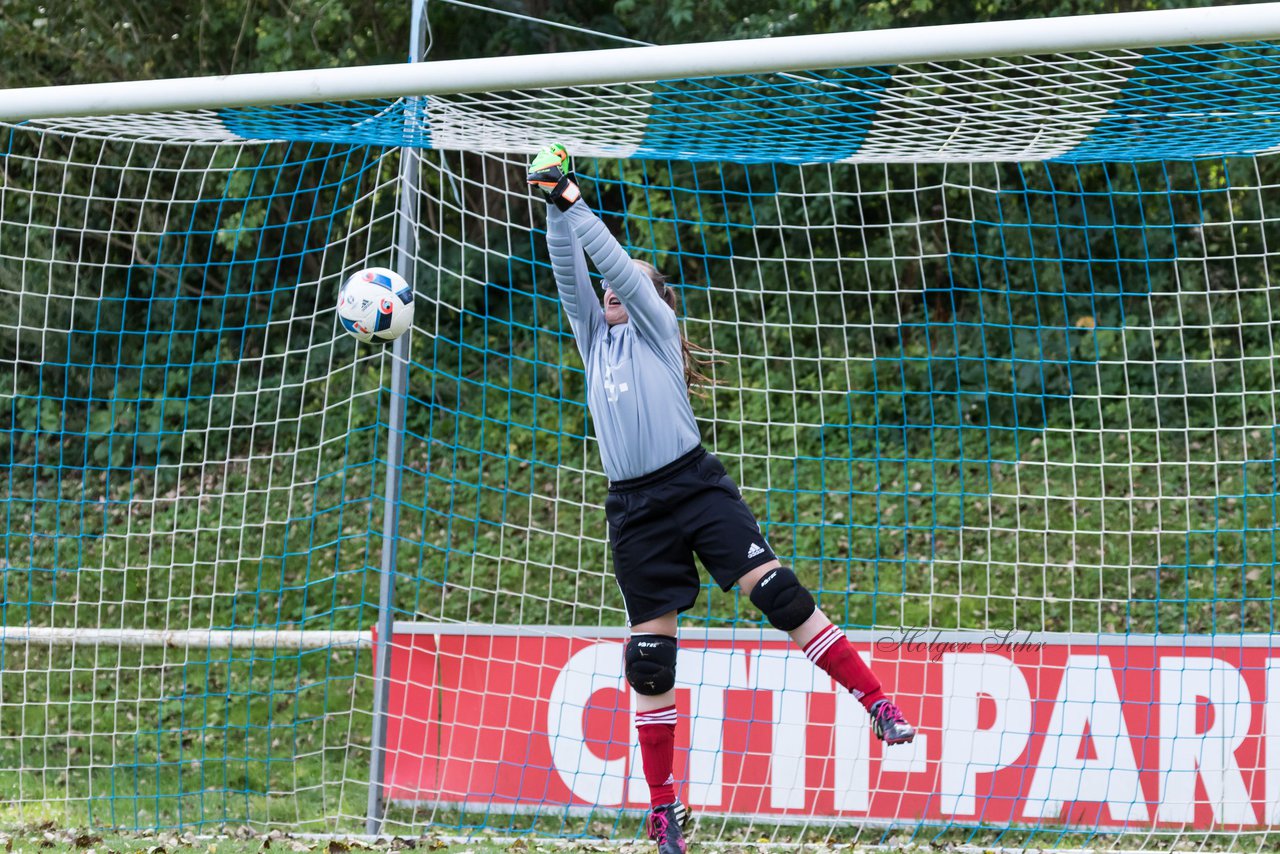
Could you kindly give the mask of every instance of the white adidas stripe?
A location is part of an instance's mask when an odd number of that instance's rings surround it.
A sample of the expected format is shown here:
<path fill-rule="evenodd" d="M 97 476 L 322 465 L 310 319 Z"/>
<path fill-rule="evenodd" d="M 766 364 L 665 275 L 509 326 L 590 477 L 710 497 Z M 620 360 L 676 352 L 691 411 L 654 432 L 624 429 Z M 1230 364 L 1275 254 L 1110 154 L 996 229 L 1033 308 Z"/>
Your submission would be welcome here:
<path fill-rule="evenodd" d="M 645 714 L 638 714 L 636 717 L 636 727 L 647 725 L 658 724 L 673 724 L 677 722 L 677 713 L 673 711 L 659 715 Z"/>
<path fill-rule="evenodd" d="M 804 651 L 809 660 L 816 663 L 829 648 L 836 643 L 842 635 L 838 627 L 832 624 L 817 637 Z"/>
<path fill-rule="evenodd" d="M 810 648 L 806 653 L 807 657 L 812 663 L 816 664 L 835 642 L 834 638 Z"/>

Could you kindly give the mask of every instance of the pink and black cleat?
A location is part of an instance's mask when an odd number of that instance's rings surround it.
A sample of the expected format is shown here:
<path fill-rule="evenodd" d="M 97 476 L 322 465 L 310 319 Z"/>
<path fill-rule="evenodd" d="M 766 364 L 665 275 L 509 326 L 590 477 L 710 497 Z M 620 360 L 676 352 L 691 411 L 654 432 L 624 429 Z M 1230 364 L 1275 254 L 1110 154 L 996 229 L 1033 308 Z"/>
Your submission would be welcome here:
<path fill-rule="evenodd" d="M 683 832 L 690 822 L 691 814 L 682 802 L 678 800 L 670 804 L 654 807 L 649 816 L 648 827 L 649 837 L 658 844 L 658 854 L 686 854 L 687 846 Z"/>
<path fill-rule="evenodd" d="M 916 729 L 909 724 L 899 708 L 893 703 L 886 699 L 880 699 L 869 710 L 875 735 L 882 741 L 888 745 L 893 745 L 912 742 L 916 735 Z"/>

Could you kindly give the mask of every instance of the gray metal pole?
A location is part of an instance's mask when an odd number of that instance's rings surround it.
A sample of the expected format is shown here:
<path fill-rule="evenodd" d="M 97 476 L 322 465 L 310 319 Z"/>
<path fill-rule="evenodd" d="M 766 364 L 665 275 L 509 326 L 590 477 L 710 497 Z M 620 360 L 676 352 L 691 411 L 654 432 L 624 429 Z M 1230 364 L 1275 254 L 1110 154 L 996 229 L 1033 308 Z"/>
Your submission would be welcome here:
<path fill-rule="evenodd" d="M 387 451 L 387 468 L 376 649 L 376 666 L 373 705 L 373 725 L 366 825 L 366 834 L 375 835 L 381 832 L 385 809 L 384 777 L 386 765 L 387 706 L 389 701 L 392 633 L 394 617 L 394 580 L 397 551 L 407 393 L 407 377 L 411 333 L 402 336 L 393 342 Z M 413 282 L 417 211 L 417 154 L 411 147 L 401 149 L 399 215 L 395 269 L 409 281 Z M 410 62 L 421 62 L 425 44 L 424 18 L 427 0 L 412 0 Z"/>

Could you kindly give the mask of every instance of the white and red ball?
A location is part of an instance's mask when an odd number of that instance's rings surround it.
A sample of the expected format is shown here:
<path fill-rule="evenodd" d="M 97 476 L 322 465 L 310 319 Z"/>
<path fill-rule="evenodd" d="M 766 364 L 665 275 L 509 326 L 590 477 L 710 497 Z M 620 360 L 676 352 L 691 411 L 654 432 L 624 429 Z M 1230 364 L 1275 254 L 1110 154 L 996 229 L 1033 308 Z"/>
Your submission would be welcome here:
<path fill-rule="evenodd" d="M 412 324 L 414 311 L 414 296 L 412 288 L 401 275 L 390 269 L 381 267 L 370 267 L 357 272 L 347 279 L 340 290 L 338 298 L 338 316 L 343 329 L 362 342 L 377 340 L 393 340 L 408 330 Z"/>

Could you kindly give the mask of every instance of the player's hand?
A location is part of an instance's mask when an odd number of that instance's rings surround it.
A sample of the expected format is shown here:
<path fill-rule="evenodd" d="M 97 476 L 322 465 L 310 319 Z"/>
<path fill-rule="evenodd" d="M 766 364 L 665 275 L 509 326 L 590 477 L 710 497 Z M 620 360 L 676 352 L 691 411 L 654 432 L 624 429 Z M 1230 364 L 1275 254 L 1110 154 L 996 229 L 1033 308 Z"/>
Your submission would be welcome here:
<path fill-rule="evenodd" d="M 527 180 L 530 185 L 542 191 L 547 200 L 555 204 L 560 211 L 566 210 L 579 200 L 581 194 L 572 170 L 568 152 L 563 145 L 557 143 L 546 146 L 538 151 L 528 168 Z"/>

